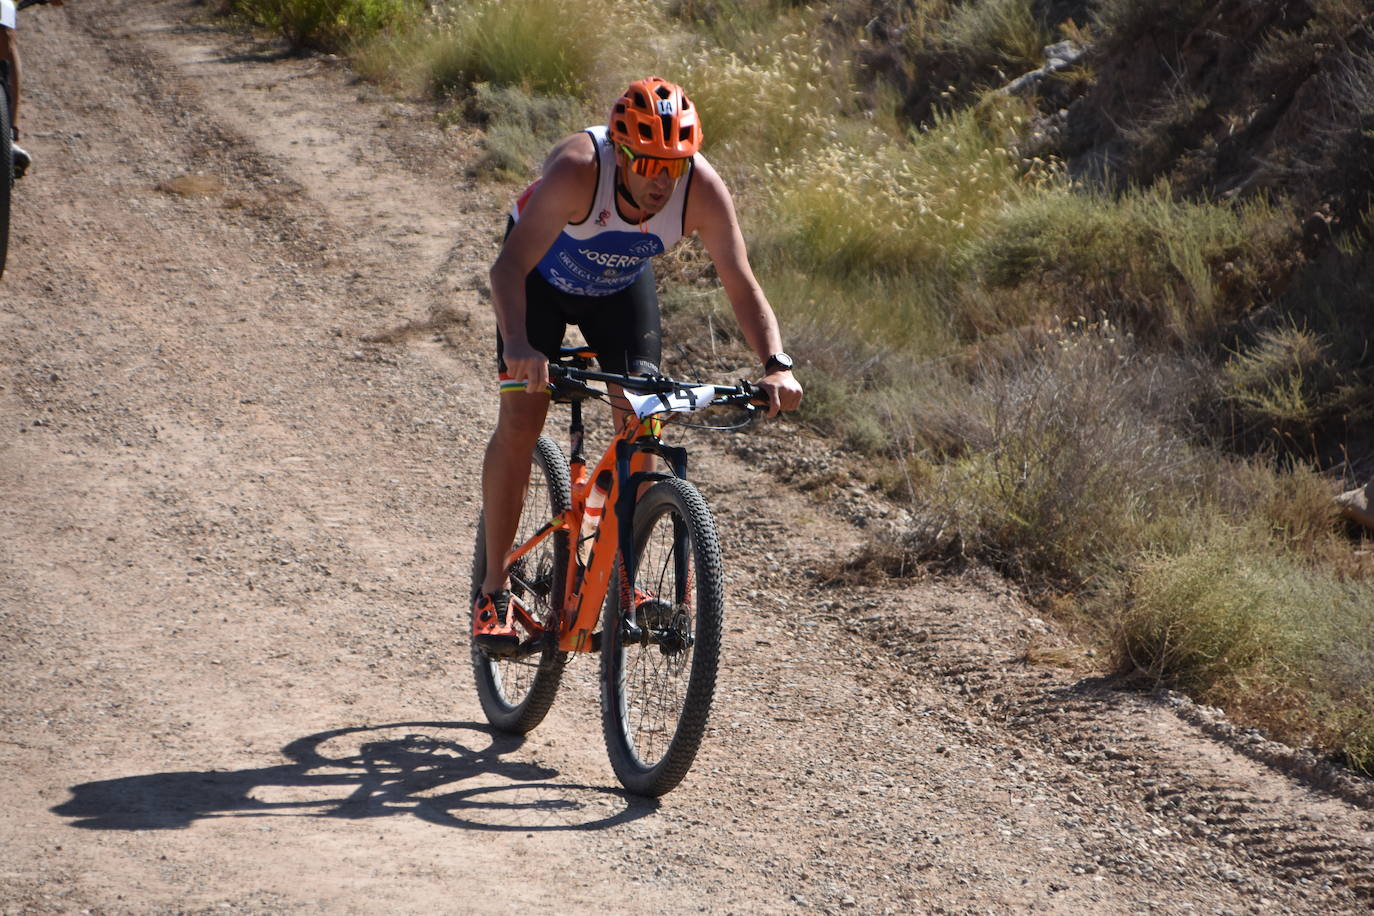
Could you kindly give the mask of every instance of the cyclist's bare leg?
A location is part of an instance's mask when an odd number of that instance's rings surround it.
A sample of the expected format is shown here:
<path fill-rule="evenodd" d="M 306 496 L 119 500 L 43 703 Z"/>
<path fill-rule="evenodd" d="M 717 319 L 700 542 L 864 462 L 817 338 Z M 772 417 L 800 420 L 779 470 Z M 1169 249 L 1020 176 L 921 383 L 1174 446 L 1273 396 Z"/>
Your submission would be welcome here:
<path fill-rule="evenodd" d="M 20 65 L 18 49 L 11 30 L 0 26 L 0 60 L 5 60 L 9 63 L 10 105 L 10 122 L 12 126 L 17 126 L 17 113 L 19 105 L 20 87 Z"/>
<path fill-rule="evenodd" d="M 550 401 L 549 395 L 508 392 L 501 394 L 497 426 L 488 444 L 484 459 L 482 482 L 487 566 L 482 585 L 483 592 L 489 593 L 508 587 L 503 560 L 510 552 L 519 522 L 531 466 L 529 457 L 542 430 Z"/>

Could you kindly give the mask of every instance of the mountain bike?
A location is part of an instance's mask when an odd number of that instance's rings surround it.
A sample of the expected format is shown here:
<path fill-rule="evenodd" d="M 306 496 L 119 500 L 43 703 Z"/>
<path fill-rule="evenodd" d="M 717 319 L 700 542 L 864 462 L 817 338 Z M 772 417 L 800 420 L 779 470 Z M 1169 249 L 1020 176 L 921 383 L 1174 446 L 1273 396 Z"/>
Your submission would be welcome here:
<path fill-rule="evenodd" d="M 550 368 L 552 400 L 570 405 L 568 457 L 547 435 L 538 438 L 515 544 L 505 563 L 511 583 L 510 613 L 522 640 L 513 655 L 493 656 L 473 644 L 472 657 L 480 703 L 489 723 L 499 730 L 527 734 L 543 720 L 554 700 L 571 653 L 599 653 L 602 731 L 616 778 L 631 792 L 656 798 L 674 789 L 686 775 L 700 746 L 713 700 L 725 603 L 721 549 L 709 506 L 687 476 L 687 451 L 661 441 L 664 424 L 714 404 L 738 411 L 742 422 L 710 429 L 739 429 L 757 416 L 762 392 L 749 382 L 727 386 L 598 372 L 588 368 L 594 352 L 566 347 Z M 611 391 L 594 385 L 619 386 L 626 417 L 600 459 L 590 470 L 583 452 L 582 402 L 591 399 L 611 401 Z M 476 598 L 486 568 L 485 523 L 479 519 L 470 598 Z"/>
<path fill-rule="evenodd" d="M 14 140 L 10 114 L 11 84 L 7 61 L 0 61 L 0 276 L 3 276 L 7 255 L 12 192 L 15 180 L 12 144 Z M 30 6 L 52 2 L 61 6 L 60 0 L 19 0 L 15 7 L 17 12 Z"/>

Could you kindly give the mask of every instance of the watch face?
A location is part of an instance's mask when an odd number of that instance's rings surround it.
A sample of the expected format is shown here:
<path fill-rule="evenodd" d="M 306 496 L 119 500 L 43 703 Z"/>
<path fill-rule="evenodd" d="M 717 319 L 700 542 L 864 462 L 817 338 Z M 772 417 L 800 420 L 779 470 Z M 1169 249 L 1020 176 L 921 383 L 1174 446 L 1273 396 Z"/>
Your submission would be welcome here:
<path fill-rule="evenodd" d="M 766 364 L 765 368 L 769 370 L 791 370 L 794 364 L 793 360 L 787 353 L 779 353 L 771 355 Z"/>

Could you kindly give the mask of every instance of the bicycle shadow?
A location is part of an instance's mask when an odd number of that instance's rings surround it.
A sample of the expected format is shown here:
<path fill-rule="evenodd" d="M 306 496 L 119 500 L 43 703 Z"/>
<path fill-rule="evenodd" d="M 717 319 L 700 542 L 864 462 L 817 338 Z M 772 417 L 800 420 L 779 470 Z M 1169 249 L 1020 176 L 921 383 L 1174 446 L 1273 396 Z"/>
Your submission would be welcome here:
<path fill-rule="evenodd" d="M 213 818 L 286 816 L 361 819 L 407 815 L 445 826 L 492 831 L 598 830 L 644 817 L 658 809 L 658 802 L 613 789 L 555 782 L 558 770 L 505 757 L 523 744 L 523 738 L 491 733 L 484 725 L 454 722 L 404 722 L 382 725 L 347 727 L 313 734 L 287 744 L 281 751 L 292 762 L 275 766 L 229 771 L 187 771 L 145 774 L 79 784 L 70 788 L 72 798 L 49 809 L 78 828 L 113 830 L 185 829 L 196 821 Z M 464 731 L 485 738 L 487 745 L 476 749 L 462 740 Z"/>

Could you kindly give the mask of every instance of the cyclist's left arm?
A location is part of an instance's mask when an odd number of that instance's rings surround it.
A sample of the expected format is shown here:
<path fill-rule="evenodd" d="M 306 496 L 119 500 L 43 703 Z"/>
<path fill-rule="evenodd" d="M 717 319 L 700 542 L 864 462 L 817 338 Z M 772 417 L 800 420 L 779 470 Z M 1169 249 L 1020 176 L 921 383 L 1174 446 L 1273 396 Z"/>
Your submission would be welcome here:
<path fill-rule="evenodd" d="M 746 341 L 762 364 L 773 354 L 783 352 L 782 340 L 775 314 L 752 271 L 731 196 L 722 179 L 703 157 L 697 154 L 684 220 L 684 233 L 698 233 L 711 257 Z M 793 410 L 799 405 L 803 389 L 789 370 L 769 372 L 758 382 L 769 396 L 769 416 L 775 415 L 780 410 Z"/>

